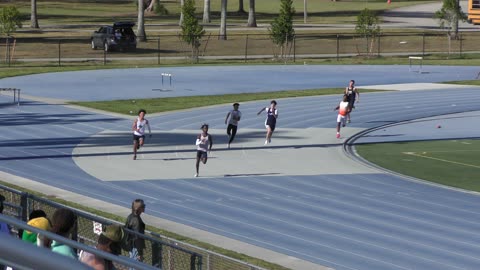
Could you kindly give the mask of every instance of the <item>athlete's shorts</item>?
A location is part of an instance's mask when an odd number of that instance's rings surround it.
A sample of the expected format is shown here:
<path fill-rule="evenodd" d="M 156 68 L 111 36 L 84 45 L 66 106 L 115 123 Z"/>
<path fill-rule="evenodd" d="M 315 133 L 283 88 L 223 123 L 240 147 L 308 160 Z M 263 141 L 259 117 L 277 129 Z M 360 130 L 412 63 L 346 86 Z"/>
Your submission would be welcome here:
<path fill-rule="evenodd" d="M 272 131 L 272 133 L 275 129 L 276 124 L 276 120 L 275 118 L 271 119 L 272 118 L 267 118 L 267 121 L 266 119 L 265 124 L 266 128 L 270 127 Z"/>
<path fill-rule="evenodd" d="M 133 140 L 139 142 L 141 138 L 143 141 L 145 139 L 145 135 L 141 135 L 141 136 L 133 134 Z"/>
<path fill-rule="evenodd" d="M 338 114 L 337 119 L 337 123 L 340 123 L 345 124 L 345 116 Z"/>
<path fill-rule="evenodd" d="M 266 124 L 265 126 L 266 128 L 270 127 L 272 131 L 272 133 L 275 129 L 275 124 Z"/>
<path fill-rule="evenodd" d="M 197 150 L 197 158 L 203 159 L 201 158 L 207 158 L 207 152 L 203 151 Z"/>

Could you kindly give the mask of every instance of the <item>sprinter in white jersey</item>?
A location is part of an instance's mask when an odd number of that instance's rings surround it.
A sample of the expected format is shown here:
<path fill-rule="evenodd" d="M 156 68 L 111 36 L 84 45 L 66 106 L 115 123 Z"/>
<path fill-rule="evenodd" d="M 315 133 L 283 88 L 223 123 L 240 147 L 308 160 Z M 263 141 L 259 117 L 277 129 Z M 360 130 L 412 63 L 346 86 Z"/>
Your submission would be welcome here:
<path fill-rule="evenodd" d="M 200 160 L 204 164 L 208 163 L 207 162 L 208 157 L 207 152 L 211 151 L 213 145 L 213 141 L 212 137 L 208 132 L 208 124 L 203 124 L 201 128 L 202 129 L 202 133 L 197 136 L 196 144 L 197 148 L 196 163 L 196 173 L 193 177 L 197 177 L 199 176 L 199 172 Z"/>
<path fill-rule="evenodd" d="M 136 160 L 137 156 L 137 151 L 140 147 L 144 145 L 145 133 L 145 127 L 148 127 L 149 135 L 151 138 L 151 129 L 148 120 L 144 118 L 146 113 L 145 109 L 140 109 L 138 113 L 138 117 L 134 122 L 132 126 L 133 134 L 133 151 L 134 153 L 133 160 Z"/>
<path fill-rule="evenodd" d="M 239 106 L 239 103 L 234 103 L 233 106 L 233 110 L 229 111 L 226 116 L 225 121 L 226 125 L 228 120 L 227 133 L 228 137 L 229 136 L 228 148 L 230 148 L 230 145 L 234 139 L 237 132 L 238 124 L 240 120 L 242 115 L 240 111 L 238 110 Z"/>
<path fill-rule="evenodd" d="M 346 117 L 350 111 L 349 101 L 348 100 L 348 96 L 345 94 L 343 97 L 342 101 L 340 103 L 334 110 L 339 110 L 339 113 L 337 117 L 337 126 L 336 131 L 337 129 L 336 138 L 340 138 L 340 128 L 341 124 L 344 128 L 345 127 L 345 123 Z"/>

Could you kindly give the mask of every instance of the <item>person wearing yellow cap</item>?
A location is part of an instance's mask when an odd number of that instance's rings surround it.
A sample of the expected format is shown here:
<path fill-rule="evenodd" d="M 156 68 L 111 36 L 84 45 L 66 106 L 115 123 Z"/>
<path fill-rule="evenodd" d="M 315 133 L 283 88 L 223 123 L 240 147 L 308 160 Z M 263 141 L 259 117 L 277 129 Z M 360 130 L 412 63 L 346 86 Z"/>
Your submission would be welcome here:
<path fill-rule="evenodd" d="M 46 231 L 51 229 L 51 225 L 49 220 L 46 218 L 46 214 L 44 211 L 40 210 L 35 210 L 30 213 L 30 219 L 27 224 L 31 226 L 42 230 L 46 230 Z M 37 234 L 29 231 L 23 231 L 22 236 L 22 240 L 35 244 L 37 243 Z"/>

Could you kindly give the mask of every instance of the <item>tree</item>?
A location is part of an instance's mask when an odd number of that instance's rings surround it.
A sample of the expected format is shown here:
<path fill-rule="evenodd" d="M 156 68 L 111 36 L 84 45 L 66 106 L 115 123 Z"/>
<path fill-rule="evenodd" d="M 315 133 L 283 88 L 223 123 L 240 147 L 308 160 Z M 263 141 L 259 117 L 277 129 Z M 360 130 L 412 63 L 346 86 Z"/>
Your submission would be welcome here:
<path fill-rule="evenodd" d="M 375 13 L 367 8 L 365 8 L 357 17 L 356 27 L 355 28 L 356 32 L 362 36 L 366 39 L 366 49 L 369 54 L 373 48 L 374 41 L 376 36 L 380 34 L 379 18 Z M 369 40 L 371 40 L 371 45 L 369 49 Z"/>
<path fill-rule="evenodd" d="M 462 10 L 459 4 L 459 0 L 443 0 L 443 4 L 440 10 L 436 11 L 434 17 L 440 21 L 440 27 L 449 27 L 448 33 L 450 38 L 458 39 L 458 26 L 459 20 L 465 21 L 467 18 L 466 14 Z"/>
<path fill-rule="evenodd" d="M 270 36 L 274 44 L 281 48 L 280 54 L 283 59 L 286 55 L 287 49 L 289 44 L 293 41 L 295 33 L 293 27 L 293 15 L 295 14 L 295 10 L 293 6 L 293 0 L 281 0 L 281 6 L 280 11 L 278 17 L 274 19 L 269 30 Z"/>
<path fill-rule="evenodd" d="M 304 0 L 304 22 L 306 25 L 307 21 L 308 14 L 307 11 L 307 0 Z"/>
<path fill-rule="evenodd" d="M 238 0 L 239 5 L 238 10 L 237 12 L 240 13 L 244 13 L 242 14 L 246 13 L 244 9 L 244 1 L 242 0 Z"/>
<path fill-rule="evenodd" d="M 31 28 L 39 28 L 39 26 L 37 16 L 37 1 L 35 0 L 31 0 Z"/>
<path fill-rule="evenodd" d="M 250 0 L 249 3 L 248 24 L 247 22 L 247 26 L 249 27 L 257 27 L 256 19 L 255 8 L 255 0 Z"/>
<path fill-rule="evenodd" d="M 155 10 L 155 6 L 158 5 L 159 1 L 158 3 L 158 0 L 152 0 L 148 3 L 148 6 L 146 7 L 146 11 L 151 12 L 153 12 Z M 144 2 L 144 4 L 147 4 L 147 3 Z"/>
<path fill-rule="evenodd" d="M 226 22 L 227 14 L 227 0 L 221 0 L 221 19 L 220 30 L 220 34 L 219 39 L 222 40 L 227 40 Z"/>
<path fill-rule="evenodd" d="M 138 10 L 137 29 L 137 41 L 138 41 L 142 42 L 147 40 L 145 29 L 144 18 L 144 12 L 145 10 L 144 5 L 144 1 L 142 0 L 138 0 Z"/>
<path fill-rule="evenodd" d="M 165 7 L 163 4 L 161 4 L 159 0 L 144 0 L 144 3 L 145 11 L 153 13 L 162 15 L 166 15 L 170 13 L 169 12 Z"/>
<path fill-rule="evenodd" d="M 196 8 L 195 7 L 195 0 L 185 0 L 184 4 L 182 7 L 182 12 L 184 15 L 184 19 L 181 26 L 181 30 L 182 40 L 186 42 L 191 45 L 192 53 L 192 59 L 198 60 L 198 53 L 200 45 L 200 41 L 205 33 L 204 27 L 200 25 L 198 20 L 195 15 Z"/>
<path fill-rule="evenodd" d="M 22 27 L 22 17 L 20 13 L 16 7 L 12 6 L 5 6 L 7 7 L 3 7 L 0 11 L 0 33 L 9 36 L 14 32 L 16 31 L 17 27 L 20 28 Z"/>
<path fill-rule="evenodd" d="M 210 0 L 204 0 L 204 6 L 203 19 L 203 23 L 210 23 L 211 21 L 210 16 L 211 8 L 210 10 L 211 5 L 210 4 Z"/>
<path fill-rule="evenodd" d="M 181 12 L 180 16 L 179 25 L 182 26 L 184 19 L 183 7 L 185 3 L 185 1 L 183 0 L 180 1 L 181 8 Z"/>

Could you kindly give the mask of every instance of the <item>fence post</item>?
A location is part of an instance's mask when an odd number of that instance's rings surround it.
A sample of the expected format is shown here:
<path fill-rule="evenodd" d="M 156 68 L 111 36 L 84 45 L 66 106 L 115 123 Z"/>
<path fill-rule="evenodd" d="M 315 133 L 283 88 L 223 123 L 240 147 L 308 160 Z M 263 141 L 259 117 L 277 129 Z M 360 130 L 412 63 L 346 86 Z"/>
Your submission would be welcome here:
<path fill-rule="evenodd" d="M 103 54 L 104 58 L 104 62 L 103 60 L 105 66 L 106 64 L 106 59 L 107 51 L 104 49 L 103 48 L 104 56 Z"/>
<path fill-rule="evenodd" d="M 155 241 L 152 245 L 152 265 L 161 269 L 163 268 L 162 257 L 162 249 L 163 251 L 162 245 L 156 242 Z"/>
<path fill-rule="evenodd" d="M 61 39 L 59 39 L 58 46 L 58 66 L 61 66 Z"/>
<path fill-rule="evenodd" d="M 244 60 L 245 64 L 247 62 L 248 54 L 248 37 L 249 37 L 247 33 L 246 37 L 245 48 L 245 56 Z"/>
<path fill-rule="evenodd" d="M 26 193 L 23 193 L 22 191 L 20 204 L 21 208 L 21 217 L 22 221 L 27 222 L 28 220 L 27 213 L 28 215 L 28 195 L 30 194 Z"/>
<path fill-rule="evenodd" d="M 425 31 L 422 36 L 422 57 L 425 56 Z"/>
<path fill-rule="evenodd" d="M 9 68 L 11 63 L 10 58 L 11 60 L 10 55 L 10 36 L 7 36 L 6 41 L 7 46 L 5 47 L 7 48 L 6 52 L 7 60 L 6 58 L 8 65 Z"/>
<path fill-rule="evenodd" d="M 462 57 L 463 47 L 463 36 L 460 32 L 459 36 L 460 40 L 460 57 Z"/>
<path fill-rule="evenodd" d="M 339 36 L 337 33 L 336 38 L 336 60 L 339 61 Z"/>
<path fill-rule="evenodd" d="M 157 51 L 158 49 L 157 54 L 157 64 L 160 65 L 160 36 L 158 39 Z"/>
<path fill-rule="evenodd" d="M 196 256 L 197 255 L 193 254 L 190 257 L 190 270 L 195 270 L 196 264 Z"/>
<path fill-rule="evenodd" d="M 202 260 L 202 256 L 198 256 L 197 265 L 197 270 L 202 270 L 202 264 L 203 264 Z"/>
<path fill-rule="evenodd" d="M 381 35 L 381 34 L 378 35 L 377 44 L 377 57 L 381 56 L 380 55 L 380 47 L 381 41 L 380 43 Z"/>
<path fill-rule="evenodd" d="M 295 64 L 296 60 L 296 35 L 294 35 L 293 38 L 293 61 Z"/>

